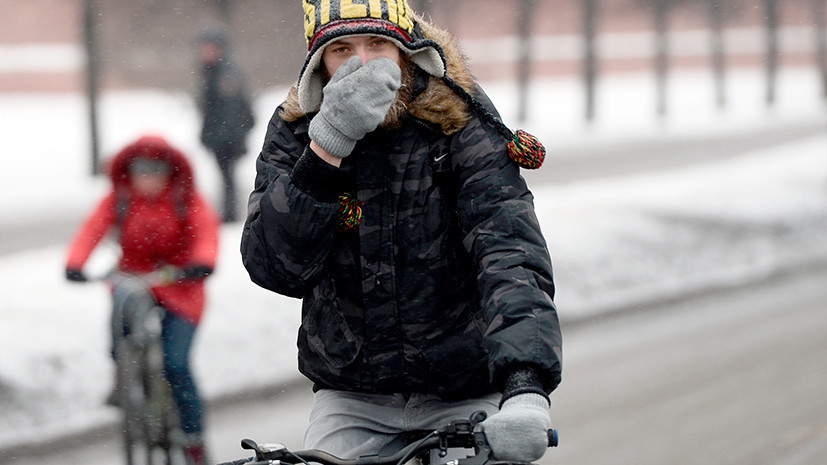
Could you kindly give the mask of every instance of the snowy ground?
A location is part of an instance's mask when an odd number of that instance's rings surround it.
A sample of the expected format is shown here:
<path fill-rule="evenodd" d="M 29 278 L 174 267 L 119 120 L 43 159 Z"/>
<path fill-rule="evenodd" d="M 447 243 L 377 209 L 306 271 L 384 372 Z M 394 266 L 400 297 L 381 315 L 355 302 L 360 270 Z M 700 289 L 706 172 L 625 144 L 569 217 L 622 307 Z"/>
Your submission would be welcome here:
<path fill-rule="evenodd" d="M 729 160 L 677 170 L 560 185 L 533 186 L 538 213 L 554 259 L 561 320 L 568 322 L 649 301 L 764 277 L 807 262 L 827 258 L 827 133 L 813 138 L 751 152 Z M 101 405 L 112 380 L 112 367 L 107 355 L 108 293 L 102 284 L 74 285 L 63 281 L 64 245 L 0 256 L 0 280 L 3 290 L 0 308 L 0 450 L 75 432 L 116 420 L 116 412 Z M 670 93 L 670 117 L 663 122 L 655 119 L 652 85 L 649 75 L 629 75 L 601 84 L 597 123 L 588 127 L 581 122 L 582 92 L 577 82 L 562 80 L 537 82 L 529 121 L 523 126 L 543 139 L 551 153 L 545 169 L 554 169 L 555 157 L 567 156 L 565 147 L 609 146 L 643 138 L 677 139 L 703 138 L 720 134 L 758 132 L 773 125 L 827 122 L 814 71 L 793 69 L 780 75 L 779 102 L 770 112 L 763 105 L 760 72 L 743 72 L 731 75 L 729 108 L 723 114 L 714 110 L 710 76 L 692 73 L 675 76 Z M 84 101 L 80 95 L 0 95 L 0 124 L 5 167 L 0 173 L 0 227 L 30 222 L 49 215 L 74 218 L 85 214 L 108 187 L 105 179 L 90 179 Z M 249 282 L 238 253 L 240 224 L 224 226 L 219 268 L 209 283 L 209 307 L 196 344 L 195 369 L 205 395 L 213 399 L 292 380 L 297 376 L 294 342 L 300 302 L 265 292 Z M 143 132 L 161 133 L 191 156 L 199 185 L 215 201 L 218 190 L 217 169 L 198 143 L 196 110 L 188 96 L 149 91 L 105 94 L 101 106 L 102 151 L 106 157 Z M 257 97 L 258 125 L 250 138 L 251 152 L 257 152 L 267 119 L 285 92 L 282 88 Z M 515 112 L 511 85 L 491 83 L 485 87 L 508 121 Z M 242 192 L 251 190 L 254 156 L 247 156 L 238 172 Z M 91 273 L 105 269 L 112 259 L 113 247 L 102 247 L 87 268 Z"/>

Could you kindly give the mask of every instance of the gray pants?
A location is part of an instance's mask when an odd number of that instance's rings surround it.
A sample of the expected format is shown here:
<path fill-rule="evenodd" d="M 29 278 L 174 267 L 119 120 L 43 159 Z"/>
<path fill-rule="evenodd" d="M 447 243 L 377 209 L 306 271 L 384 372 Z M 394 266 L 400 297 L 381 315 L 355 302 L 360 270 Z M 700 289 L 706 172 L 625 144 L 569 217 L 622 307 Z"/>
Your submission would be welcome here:
<path fill-rule="evenodd" d="M 483 409 L 490 416 L 497 412 L 501 394 L 492 394 L 479 398 L 449 402 L 443 401 L 434 395 L 416 394 L 407 395 L 399 394 L 384 395 L 378 394 L 366 394 L 334 390 L 321 390 L 315 393 L 304 443 L 305 449 L 321 449 L 343 459 L 352 459 L 369 454 L 391 455 L 406 445 L 405 432 L 436 429 L 456 419 L 468 419 L 473 412 Z"/>

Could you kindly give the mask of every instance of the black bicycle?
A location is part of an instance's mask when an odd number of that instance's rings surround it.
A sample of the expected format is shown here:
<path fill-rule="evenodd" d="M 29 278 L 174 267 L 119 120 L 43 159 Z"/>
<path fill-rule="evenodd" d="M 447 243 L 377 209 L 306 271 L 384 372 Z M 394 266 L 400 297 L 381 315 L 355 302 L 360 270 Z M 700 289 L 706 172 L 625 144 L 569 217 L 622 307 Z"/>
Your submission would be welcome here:
<path fill-rule="evenodd" d="M 161 324 L 165 310 L 157 304 L 149 289 L 154 285 L 165 282 L 163 273 L 135 275 L 117 271 L 108 273 L 103 279 L 113 286 L 114 305 L 112 318 L 118 386 L 114 400 L 122 412 L 123 436 L 127 465 L 186 464 L 184 449 L 184 436 L 179 427 L 179 418 L 169 385 L 163 373 L 163 350 L 161 336 Z"/>
<path fill-rule="evenodd" d="M 439 465 L 436 460 L 447 455 L 449 449 L 467 449 L 470 455 L 464 458 L 449 462 L 452 465 L 502 465 L 515 463 L 494 460 L 484 432 L 475 430 L 475 425 L 486 419 L 486 412 L 480 411 L 475 413 L 468 419 L 455 420 L 440 429 L 428 432 L 423 432 L 422 436 L 394 454 L 386 456 L 372 455 L 364 456 L 354 459 L 342 459 L 320 450 L 308 450 L 291 452 L 282 444 L 260 445 L 250 439 L 241 440 L 241 448 L 254 451 L 255 455 L 249 458 L 222 463 L 218 465 L 263 465 L 296 464 L 309 465 L 314 462 L 323 465 L 402 465 L 415 458 L 421 465 Z M 549 447 L 556 447 L 558 443 L 558 432 L 552 429 L 548 431 Z"/>

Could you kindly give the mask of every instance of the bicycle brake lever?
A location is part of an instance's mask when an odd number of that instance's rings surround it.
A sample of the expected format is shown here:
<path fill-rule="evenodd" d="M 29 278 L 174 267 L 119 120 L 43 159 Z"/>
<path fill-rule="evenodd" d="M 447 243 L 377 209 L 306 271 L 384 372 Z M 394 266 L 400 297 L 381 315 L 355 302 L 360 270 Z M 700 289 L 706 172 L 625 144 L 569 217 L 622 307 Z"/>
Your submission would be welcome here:
<path fill-rule="evenodd" d="M 491 463 L 493 459 L 491 450 L 483 431 L 476 431 L 472 433 L 473 437 L 473 447 L 476 453 L 472 456 L 461 459 L 457 459 L 448 463 L 448 465 L 486 465 Z"/>
<path fill-rule="evenodd" d="M 285 446 L 277 443 L 273 444 L 266 444 L 260 445 L 251 439 L 243 439 L 241 442 L 242 449 L 255 451 L 257 461 L 263 461 L 278 460 L 282 458 L 287 450 Z"/>
<path fill-rule="evenodd" d="M 241 444 L 242 449 L 247 450 L 252 450 L 258 452 L 258 446 L 256 442 L 254 440 L 250 439 L 242 439 Z"/>
<path fill-rule="evenodd" d="M 469 418 L 472 428 L 486 419 L 488 415 L 486 411 L 482 410 L 478 410 L 471 414 Z"/>

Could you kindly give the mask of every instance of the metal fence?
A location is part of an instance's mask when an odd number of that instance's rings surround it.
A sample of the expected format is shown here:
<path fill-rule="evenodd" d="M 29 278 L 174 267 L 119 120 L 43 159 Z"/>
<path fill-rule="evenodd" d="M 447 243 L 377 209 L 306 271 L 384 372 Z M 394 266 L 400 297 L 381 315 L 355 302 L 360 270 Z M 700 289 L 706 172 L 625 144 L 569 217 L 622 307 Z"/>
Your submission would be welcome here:
<path fill-rule="evenodd" d="M 562 72 L 575 72 L 582 75 L 586 87 L 592 90 L 600 73 L 613 72 L 612 59 L 600 49 L 601 39 L 605 34 L 620 31 L 637 31 L 653 35 L 651 56 L 637 66 L 649 67 L 657 75 L 658 113 L 666 113 L 665 88 L 670 67 L 687 65 L 672 56 L 672 34 L 679 30 L 700 29 L 710 32 L 705 64 L 695 62 L 693 66 L 707 66 L 717 76 L 719 105 L 725 105 L 724 83 L 728 61 L 742 52 L 727 49 L 726 32 L 745 27 L 764 28 L 763 49 L 753 57 L 754 64 L 765 67 L 767 75 L 766 101 L 770 104 L 774 101 L 774 76 L 786 57 L 786 52 L 780 49 L 779 32 L 786 26 L 809 27 L 812 32 L 812 45 L 805 60 L 825 73 L 825 0 L 409 0 L 415 9 L 456 33 L 463 40 L 473 41 L 480 37 L 513 37 L 518 45 L 514 49 L 486 59 L 492 63 L 491 69 L 513 69 L 509 77 L 525 82 L 533 76 Z M 201 29 L 222 23 L 230 33 L 234 58 L 245 71 L 254 90 L 293 82 L 304 58 L 300 0 L 136 0 L 125 2 L 114 0 L 82 0 L 87 16 L 87 37 L 94 52 L 98 83 L 105 87 L 155 87 L 185 90 L 194 90 L 197 78 L 195 41 Z M 540 39 L 559 36 L 575 37 L 577 50 L 569 50 L 575 56 L 571 63 L 544 62 L 537 52 Z M 587 119 L 595 115 L 593 94 L 589 93 L 584 105 Z M 474 69 L 478 76 L 485 78 L 489 71 L 483 66 Z"/>
<path fill-rule="evenodd" d="M 507 77 L 520 83 L 518 116 L 524 117 L 529 100 L 529 81 L 535 77 L 564 73 L 580 75 L 586 90 L 582 111 L 588 121 L 600 113 L 595 102 L 595 88 L 601 74 L 637 67 L 655 73 L 656 113 L 662 116 L 668 114 L 667 89 L 670 70 L 683 66 L 707 67 L 714 76 L 717 105 L 726 106 L 726 80 L 728 65 L 762 66 L 766 74 L 766 105 L 774 104 L 776 76 L 780 67 L 789 64 L 813 66 L 820 74 L 827 96 L 827 47 L 825 43 L 825 0 L 408 0 L 414 9 L 455 33 L 466 44 L 482 43 L 481 64 L 473 69 L 477 77 Z M 303 61 L 305 48 L 300 0 L 78 0 L 84 11 L 84 27 L 89 66 L 87 85 L 92 103 L 99 88 L 155 87 L 195 92 L 198 78 L 196 40 L 201 30 L 220 23 L 230 34 L 232 55 L 245 72 L 253 92 L 294 81 Z M 651 38 L 651 52 L 633 59 L 609 50 L 624 46 L 605 39 L 612 34 L 634 34 Z M 708 40 L 702 50 L 691 57 L 676 52 L 681 44 L 671 39 L 679 34 L 688 35 L 688 31 L 704 31 Z M 806 31 L 808 45 L 795 50 L 782 48 L 783 31 Z M 515 45 L 496 54 L 489 51 L 491 40 Z M 760 37 L 732 38 L 744 30 L 761 31 Z M 94 131 L 95 105 L 90 103 Z"/>

